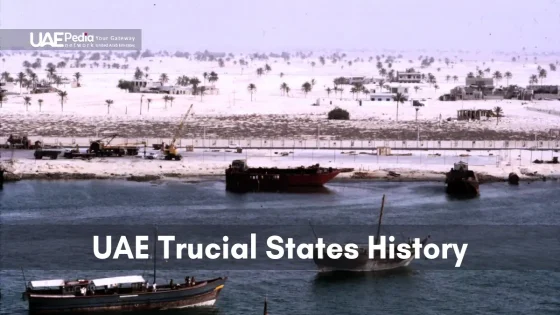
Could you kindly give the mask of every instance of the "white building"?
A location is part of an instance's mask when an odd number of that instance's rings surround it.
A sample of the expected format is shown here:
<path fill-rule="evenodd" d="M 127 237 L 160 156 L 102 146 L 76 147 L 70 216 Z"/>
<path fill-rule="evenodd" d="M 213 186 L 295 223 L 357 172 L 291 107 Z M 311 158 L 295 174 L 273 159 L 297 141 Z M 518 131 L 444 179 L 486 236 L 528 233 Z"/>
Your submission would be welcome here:
<path fill-rule="evenodd" d="M 370 94 L 370 100 L 373 101 L 391 101 L 395 100 L 392 98 L 397 94 L 391 93 L 385 93 L 379 92 L 381 93 L 374 93 Z"/>
<path fill-rule="evenodd" d="M 401 83 L 420 83 L 422 79 L 422 74 L 418 72 L 398 72 L 397 70 L 397 73 L 395 77 L 395 81 Z"/>

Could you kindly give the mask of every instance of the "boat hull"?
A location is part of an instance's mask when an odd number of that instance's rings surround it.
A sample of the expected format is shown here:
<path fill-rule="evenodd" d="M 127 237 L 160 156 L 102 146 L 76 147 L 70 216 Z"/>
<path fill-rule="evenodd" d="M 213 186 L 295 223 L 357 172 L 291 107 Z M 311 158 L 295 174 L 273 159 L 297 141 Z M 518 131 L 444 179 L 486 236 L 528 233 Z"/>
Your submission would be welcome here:
<path fill-rule="evenodd" d="M 236 192 L 269 192 L 297 190 L 302 187 L 321 187 L 328 182 L 335 178 L 341 171 L 335 170 L 314 173 L 302 172 L 282 173 L 282 170 L 272 170 L 269 172 L 253 172 L 249 171 L 243 172 L 232 172 L 228 170 L 226 173 L 226 190 Z"/>
<path fill-rule="evenodd" d="M 323 259 L 318 259 L 316 254 L 314 257 L 314 261 L 320 273 L 340 271 L 351 272 L 380 272 L 400 269 L 408 266 L 414 258 L 414 253 L 407 259 L 401 259 L 397 258 L 393 259 L 386 258 L 386 259 L 379 258 L 369 259 L 369 253 L 365 250 L 359 253 L 357 259 L 349 259 L 342 257 L 339 259 L 332 259 L 324 254 Z"/>
<path fill-rule="evenodd" d="M 479 196 L 479 183 L 477 175 L 472 171 L 460 171 L 452 170 L 446 174 L 446 193 L 450 195 L 465 196 Z"/>
<path fill-rule="evenodd" d="M 172 290 L 152 292 L 135 292 L 128 294 L 98 295 L 86 296 L 60 296 L 33 294 L 28 294 L 29 308 L 30 313 L 35 314 L 81 313 L 92 312 L 117 311 L 160 310 L 214 305 L 223 287 L 226 280 L 225 278 L 219 278 L 196 286 Z"/>

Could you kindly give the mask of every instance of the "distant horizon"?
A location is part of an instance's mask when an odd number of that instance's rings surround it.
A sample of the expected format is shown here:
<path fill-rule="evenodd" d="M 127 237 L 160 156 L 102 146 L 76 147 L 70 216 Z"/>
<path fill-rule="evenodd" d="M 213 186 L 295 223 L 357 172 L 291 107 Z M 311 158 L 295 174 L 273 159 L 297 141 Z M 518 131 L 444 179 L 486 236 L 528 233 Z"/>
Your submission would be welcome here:
<path fill-rule="evenodd" d="M 254 0 L 240 0 L 235 2 L 216 0 L 211 2 L 166 0 L 124 0 L 116 1 L 104 0 L 88 3 L 66 0 L 58 0 L 54 6 L 49 2 L 34 0 L 22 0 L 14 1 L 0 0 L 0 29 L 143 29 L 143 49 L 175 51 L 210 51 L 253 52 L 342 50 L 346 51 L 375 50 L 380 47 L 394 51 L 424 50 L 429 52 L 448 50 L 454 51 L 465 50 L 484 53 L 501 51 L 508 52 L 521 52 L 525 46 L 527 53 L 553 51 L 560 47 L 560 39 L 557 34 L 560 24 L 560 0 L 516 1 L 496 0 L 492 1 L 474 0 L 467 3 L 433 0 L 422 2 L 399 0 L 357 1 L 351 5 L 345 5 L 333 0 L 307 0 L 303 2 L 288 0 L 281 2 L 265 2 Z"/>

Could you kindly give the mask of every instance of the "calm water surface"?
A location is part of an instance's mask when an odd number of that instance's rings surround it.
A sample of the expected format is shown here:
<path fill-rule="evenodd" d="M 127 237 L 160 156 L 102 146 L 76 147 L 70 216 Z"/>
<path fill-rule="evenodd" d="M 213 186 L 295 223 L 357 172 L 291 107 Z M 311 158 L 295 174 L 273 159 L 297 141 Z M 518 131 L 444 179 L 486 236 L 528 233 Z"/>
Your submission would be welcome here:
<path fill-rule="evenodd" d="M 25 181 L 7 184 L 0 193 L 1 224 L 47 224 L 57 225 L 80 224 L 176 224 L 183 222 L 190 224 L 306 224 L 310 219 L 317 225 L 355 225 L 375 222 L 382 193 L 387 195 L 383 224 L 425 224 L 429 225 L 466 224 L 530 225 L 549 224 L 560 226 L 560 182 L 523 184 L 516 188 L 499 183 L 481 186 L 481 198 L 469 200 L 453 200 L 445 196 L 441 183 L 388 183 L 366 182 L 332 183 L 323 193 L 305 194 L 254 194 L 240 195 L 225 193 L 223 182 L 186 183 L 173 182 L 158 184 L 117 181 Z M 270 314 L 502 314 L 560 314 L 560 273 L 552 271 L 504 270 L 415 270 L 414 265 L 428 264 L 429 261 L 415 261 L 407 271 L 381 276 L 369 274 L 319 277 L 316 272 L 300 271 L 221 271 L 163 270 L 157 275 L 164 279 L 190 274 L 199 279 L 224 275 L 231 277 L 214 309 L 161 313 L 182 314 L 262 314 L 263 297 L 268 297 Z M 0 302 L 1 314 L 27 314 L 27 304 L 19 298 L 24 288 L 21 271 L 1 269 L 0 280 L 2 298 Z M 51 274 L 38 270 L 26 272 L 28 278 L 51 278 Z M 7 238 L 0 234 L 0 245 Z M 70 273 L 69 278 L 84 276 Z M 18 257 L 8 257 L 13 261 Z"/>

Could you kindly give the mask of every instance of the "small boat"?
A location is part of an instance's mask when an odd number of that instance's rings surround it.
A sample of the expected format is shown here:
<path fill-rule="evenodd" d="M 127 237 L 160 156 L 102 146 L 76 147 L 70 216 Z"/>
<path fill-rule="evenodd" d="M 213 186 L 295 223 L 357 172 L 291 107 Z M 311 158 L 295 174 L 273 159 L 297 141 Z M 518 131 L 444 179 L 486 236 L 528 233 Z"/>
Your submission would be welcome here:
<path fill-rule="evenodd" d="M 377 272 L 392 271 L 406 267 L 412 262 L 415 256 L 414 248 L 410 249 L 411 254 L 409 258 L 403 259 L 397 257 L 393 258 L 380 258 L 380 252 L 374 252 L 374 258 L 369 258 L 369 249 L 366 247 L 358 247 L 358 257 L 355 259 L 349 259 L 344 256 L 342 256 L 338 259 L 329 258 L 325 249 L 323 252 L 323 259 L 319 259 L 317 250 L 314 251 L 314 261 L 320 272 L 323 273 L 339 271 L 360 272 Z M 379 240 L 385 197 L 383 194 L 382 204 L 380 213 L 376 240 Z M 429 235 L 421 243 L 423 247 L 426 244 L 429 238 Z M 408 244 L 413 244 L 410 240 Z"/>
<path fill-rule="evenodd" d="M 511 172 L 508 177 L 508 183 L 511 185 L 519 185 L 519 181 L 520 179 L 518 175 L 514 172 Z"/>
<path fill-rule="evenodd" d="M 30 281 L 26 285 L 26 290 L 22 295 L 28 302 L 30 314 L 56 314 L 64 312 L 80 313 L 91 312 L 122 311 L 158 310 L 175 309 L 204 306 L 213 306 L 218 298 L 221 291 L 224 287 L 227 277 L 221 277 L 207 280 L 195 281 L 193 277 L 186 277 L 184 283 L 176 283 L 156 284 L 156 264 L 155 253 L 156 249 L 154 246 L 154 277 L 151 285 L 142 276 L 134 275 L 94 279 L 81 279 L 70 281 L 62 279 Z"/>
<path fill-rule="evenodd" d="M 249 168 L 245 160 L 234 160 L 225 173 L 226 177 L 226 190 L 234 192 L 255 192 L 270 191 L 274 192 L 281 191 L 293 191 L 303 187 L 321 187 L 339 174 L 341 170 L 321 167 L 317 164 L 308 167 L 290 168 Z"/>
<path fill-rule="evenodd" d="M 451 195 L 472 196 L 479 196 L 479 183 L 477 175 L 472 171 L 468 169 L 468 164 L 461 161 L 454 164 L 454 168 L 451 169 L 446 175 L 446 193 Z"/>

